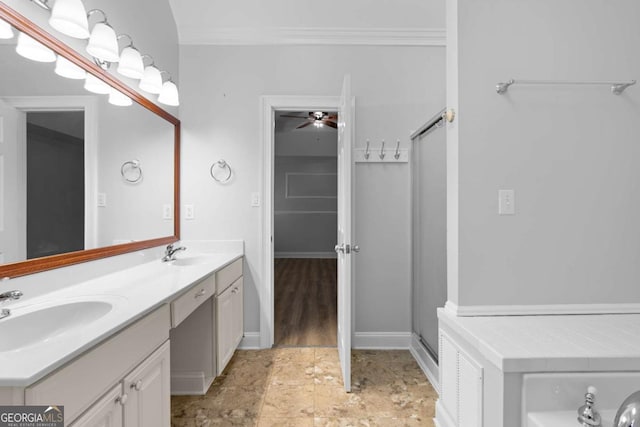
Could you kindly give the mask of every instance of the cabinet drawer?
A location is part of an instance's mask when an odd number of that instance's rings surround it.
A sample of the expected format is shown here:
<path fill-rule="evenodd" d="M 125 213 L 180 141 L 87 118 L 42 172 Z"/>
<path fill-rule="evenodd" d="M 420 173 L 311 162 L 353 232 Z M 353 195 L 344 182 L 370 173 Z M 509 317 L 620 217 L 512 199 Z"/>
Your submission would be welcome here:
<path fill-rule="evenodd" d="M 25 405 L 49 405 L 53 403 L 65 406 L 65 418 L 66 424 L 72 421 L 144 359 L 169 338 L 169 307 L 165 305 L 158 309 L 111 338 L 84 354 L 25 390 Z"/>
<path fill-rule="evenodd" d="M 215 289 L 215 279 L 214 275 L 211 275 L 194 286 L 184 294 L 171 303 L 171 326 L 175 327 L 178 325 L 187 317 L 201 304 L 214 295 Z"/>
<path fill-rule="evenodd" d="M 222 269 L 216 273 L 216 277 L 217 287 L 216 294 L 219 295 L 240 277 L 243 275 L 243 260 L 244 259 L 240 258 Z"/>

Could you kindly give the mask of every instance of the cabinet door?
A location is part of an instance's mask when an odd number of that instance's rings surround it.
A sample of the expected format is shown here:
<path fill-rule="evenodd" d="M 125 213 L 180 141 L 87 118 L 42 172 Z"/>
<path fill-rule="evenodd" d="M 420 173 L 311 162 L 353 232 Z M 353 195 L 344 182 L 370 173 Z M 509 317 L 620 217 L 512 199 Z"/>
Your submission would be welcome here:
<path fill-rule="evenodd" d="M 123 427 L 123 408 L 121 401 L 123 395 L 121 385 L 120 383 L 112 389 L 102 398 L 90 407 L 88 411 L 77 419 L 72 425 L 72 427 Z"/>
<path fill-rule="evenodd" d="M 170 353 L 169 340 L 153 353 L 123 380 L 124 391 L 129 395 L 124 410 L 125 427 L 170 427 Z"/>
<path fill-rule="evenodd" d="M 218 367 L 216 372 L 220 375 L 233 355 L 233 332 L 232 328 L 233 320 L 233 299 L 236 293 L 232 292 L 234 287 L 230 286 L 216 298 L 217 326 L 217 361 Z"/>
<path fill-rule="evenodd" d="M 232 286 L 232 309 L 233 313 L 232 317 L 233 321 L 231 326 L 232 330 L 232 354 L 240 343 L 243 337 L 244 330 L 243 323 L 243 280 L 241 276 Z"/>

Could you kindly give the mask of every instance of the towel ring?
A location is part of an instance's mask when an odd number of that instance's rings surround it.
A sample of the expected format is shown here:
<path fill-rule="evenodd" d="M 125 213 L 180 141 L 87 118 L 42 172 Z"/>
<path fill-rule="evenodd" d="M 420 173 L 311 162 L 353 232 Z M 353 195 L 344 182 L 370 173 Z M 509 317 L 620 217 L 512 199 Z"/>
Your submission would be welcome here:
<path fill-rule="evenodd" d="M 212 178 L 217 182 L 221 183 L 225 183 L 229 181 L 232 175 L 232 169 L 226 161 L 221 159 L 213 163 L 210 169 L 210 173 Z M 220 172 L 215 173 L 219 170 Z"/>
<path fill-rule="evenodd" d="M 139 160 L 134 159 L 130 161 L 125 162 L 121 167 L 121 174 L 125 181 L 132 183 L 136 183 L 140 182 L 143 176 L 143 172 Z"/>

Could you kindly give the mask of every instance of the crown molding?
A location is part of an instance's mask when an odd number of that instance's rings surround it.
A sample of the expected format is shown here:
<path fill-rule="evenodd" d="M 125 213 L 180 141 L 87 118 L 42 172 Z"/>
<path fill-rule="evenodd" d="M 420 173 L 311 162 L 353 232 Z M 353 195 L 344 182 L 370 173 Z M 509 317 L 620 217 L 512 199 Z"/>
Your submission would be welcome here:
<path fill-rule="evenodd" d="M 225 46 L 234 45 L 360 45 L 383 46 L 446 46 L 446 29 L 398 28 L 370 29 L 366 28 L 291 28 L 287 27 L 273 28 L 207 28 L 183 26 L 179 28 L 180 44 L 185 45 L 221 45 Z"/>

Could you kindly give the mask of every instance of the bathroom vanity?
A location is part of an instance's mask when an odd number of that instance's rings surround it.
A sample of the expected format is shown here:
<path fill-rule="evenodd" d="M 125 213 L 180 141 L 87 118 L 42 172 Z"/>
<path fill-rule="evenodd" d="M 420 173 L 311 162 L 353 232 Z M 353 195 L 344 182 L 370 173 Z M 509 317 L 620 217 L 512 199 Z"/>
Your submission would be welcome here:
<path fill-rule="evenodd" d="M 170 426 L 170 411 L 171 375 L 179 377 L 182 369 L 192 375 L 209 376 L 199 392 L 203 393 L 217 374 L 222 371 L 242 338 L 242 273 L 243 257 L 241 252 L 187 256 L 171 262 L 153 261 L 33 298 L 24 298 L 10 305 L 12 315 L 0 322 L 0 333 L 6 340 L 0 347 L 0 405 L 64 405 L 65 425 L 80 426 Z M 207 339 L 192 341 L 193 336 L 181 334 L 182 330 L 205 332 Z M 197 314 L 203 311 L 211 314 L 207 319 Z M 189 355 L 200 356 L 195 362 Z M 192 325 L 186 330 L 182 325 Z"/>
<path fill-rule="evenodd" d="M 439 309 L 440 369 L 440 397 L 436 405 L 436 427 L 553 427 L 578 426 L 577 409 L 585 403 L 585 394 L 589 385 L 598 388 L 595 406 L 602 416 L 604 426 L 611 426 L 617 409 L 627 396 L 640 388 L 640 314 L 457 317 L 443 309 Z"/>

